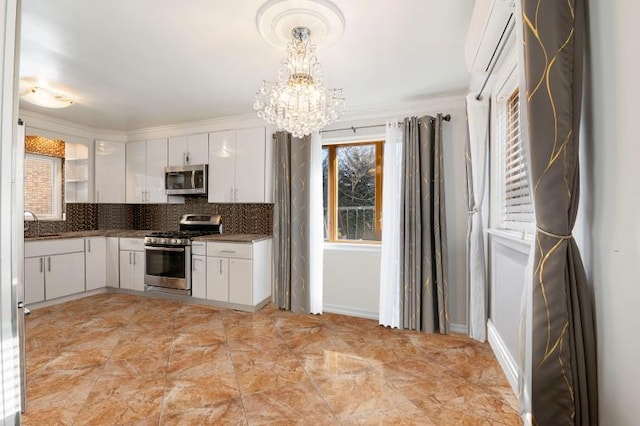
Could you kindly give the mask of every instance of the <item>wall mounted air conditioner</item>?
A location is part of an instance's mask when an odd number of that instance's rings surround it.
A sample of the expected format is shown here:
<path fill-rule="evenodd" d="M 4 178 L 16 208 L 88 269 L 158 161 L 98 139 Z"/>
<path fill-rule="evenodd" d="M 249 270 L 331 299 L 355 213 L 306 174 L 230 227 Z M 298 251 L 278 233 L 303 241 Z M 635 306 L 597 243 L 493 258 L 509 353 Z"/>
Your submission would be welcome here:
<path fill-rule="evenodd" d="M 514 0 L 476 0 L 468 31 L 465 47 L 465 58 L 468 69 L 473 73 L 484 73 L 488 71 L 505 37 L 515 22 L 515 5 Z"/>

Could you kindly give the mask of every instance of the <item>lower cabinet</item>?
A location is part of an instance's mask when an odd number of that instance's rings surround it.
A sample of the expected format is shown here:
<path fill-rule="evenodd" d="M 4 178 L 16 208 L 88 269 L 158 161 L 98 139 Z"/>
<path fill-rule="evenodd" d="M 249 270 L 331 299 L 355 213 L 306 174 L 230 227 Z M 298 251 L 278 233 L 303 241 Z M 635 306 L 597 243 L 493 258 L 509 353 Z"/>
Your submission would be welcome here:
<path fill-rule="evenodd" d="M 191 275 L 192 289 L 192 296 L 199 298 L 206 299 L 207 289 L 207 260 L 206 256 L 200 255 L 192 255 Z"/>
<path fill-rule="evenodd" d="M 106 277 L 107 271 L 106 266 L 107 244 L 105 237 L 92 237 L 85 239 L 85 257 L 86 279 L 86 289 L 87 291 L 106 287 Z"/>
<path fill-rule="evenodd" d="M 250 243 L 234 243 L 212 242 L 207 243 L 206 294 L 207 299 L 236 305 L 255 306 L 259 304 L 271 295 L 271 239 Z"/>
<path fill-rule="evenodd" d="M 144 291 L 145 254 L 144 251 L 144 240 L 140 238 L 120 238 L 119 264 L 120 272 L 120 288 L 140 291 Z"/>
<path fill-rule="evenodd" d="M 85 266 L 84 239 L 69 239 L 67 240 L 37 241 L 25 243 L 24 286 L 24 300 L 26 304 L 35 303 L 83 292 L 85 291 Z"/>

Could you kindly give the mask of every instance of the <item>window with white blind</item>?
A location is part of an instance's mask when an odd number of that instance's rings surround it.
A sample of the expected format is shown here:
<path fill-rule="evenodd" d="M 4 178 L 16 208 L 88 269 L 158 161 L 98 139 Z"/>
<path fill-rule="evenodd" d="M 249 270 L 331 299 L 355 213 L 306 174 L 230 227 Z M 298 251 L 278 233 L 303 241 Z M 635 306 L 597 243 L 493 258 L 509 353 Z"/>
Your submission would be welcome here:
<path fill-rule="evenodd" d="M 519 99 L 519 91 L 517 87 L 512 93 L 499 103 L 499 127 L 501 187 L 500 208 L 500 227 L 505 229 L 518 230 L 530 229 L 534 221 L 533 208 L 529 184 L 529 179 L 524 148 L 521 136 Z"/>

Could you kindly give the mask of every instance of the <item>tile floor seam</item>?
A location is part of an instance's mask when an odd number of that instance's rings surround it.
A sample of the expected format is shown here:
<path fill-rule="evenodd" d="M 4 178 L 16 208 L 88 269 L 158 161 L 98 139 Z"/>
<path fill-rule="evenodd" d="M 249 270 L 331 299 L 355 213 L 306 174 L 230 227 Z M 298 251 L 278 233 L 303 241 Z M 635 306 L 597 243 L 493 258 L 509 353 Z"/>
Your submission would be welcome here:
<path fill-rule="evenodd" d="M 164 413 L 164 402 L 166 395 L 168 387 L 168 371 L 169 365 L 173 351 L 175 342 L 176 332 L 176 322 L 177 316 L 181 306 L 180 304 L 174 316 L 172 331 L 172 339 L 170 348 L 166 363 L 164 378 L 164 382 L 163 395 L 160 404 L 160 413 L 158 423 L 159 426 L 162 421 Z"/>
<path fill-rule="evenodd" d="M 244 394 L 240 386 L 238 375 L 236 371 L 235 363 L 233 362 L 233 358 L 231 354 L 231 349 L 230 347 L 226 329 L 226 324 L 225 326 L 223 322 L 223 328 L 225 336 L 225 346 L 227 353 L 227 355 L 231 363 L 234 372 L 234 376 L 236 380 L 236 384 L 242 405 L 243 411 L 244 421 L 245 425 L 249 426 L 249 422 L 245 402 Z"/>

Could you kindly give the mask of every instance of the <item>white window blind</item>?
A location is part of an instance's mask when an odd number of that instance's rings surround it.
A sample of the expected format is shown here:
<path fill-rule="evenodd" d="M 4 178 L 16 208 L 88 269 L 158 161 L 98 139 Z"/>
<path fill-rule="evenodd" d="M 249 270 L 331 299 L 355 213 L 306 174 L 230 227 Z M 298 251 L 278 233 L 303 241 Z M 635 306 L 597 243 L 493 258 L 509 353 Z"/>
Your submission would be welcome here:
<path fill-rule="evenodd" d="M 530 228 L 534 221 L 533 208 L 529 185 L 528 169 L 526 165 L 524 149 L 522 142 L 520 130 L 519 91 L 517 88 L 501 107 L 500 122 L 502 149 L 503 196 L 502 201 L 502 227 L 509 229 L 516 229 L 520 230 Z"/>

